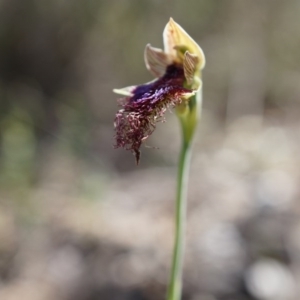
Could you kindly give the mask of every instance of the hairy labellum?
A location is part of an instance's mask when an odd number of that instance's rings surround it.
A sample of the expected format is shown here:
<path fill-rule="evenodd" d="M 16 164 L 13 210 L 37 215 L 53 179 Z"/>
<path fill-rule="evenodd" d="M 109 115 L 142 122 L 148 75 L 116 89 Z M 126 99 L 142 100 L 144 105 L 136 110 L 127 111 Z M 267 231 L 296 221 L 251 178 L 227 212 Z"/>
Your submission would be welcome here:
<path fill-rule="evenodd" d="M 140 155 L 140 147 L 143 141 L 145 141 L 154 130 L 156 122 L 164 120 L 164 114 L 167 108 L 171 108 L 181 103 L 183 96 L 192 92 L 192 90 L 183 87 L 185 80 L 184 70 L 181 65 L 173 64 L 167 67 L 164 76 L 150 83 L 138 86 L 131 92 L 133 96 L 120 99 L 120 103 L 122 107 L 117 113 L 115 118 L 116 142 L 115 147 L 121 147 L 134 152 L 138 164 Z"/>

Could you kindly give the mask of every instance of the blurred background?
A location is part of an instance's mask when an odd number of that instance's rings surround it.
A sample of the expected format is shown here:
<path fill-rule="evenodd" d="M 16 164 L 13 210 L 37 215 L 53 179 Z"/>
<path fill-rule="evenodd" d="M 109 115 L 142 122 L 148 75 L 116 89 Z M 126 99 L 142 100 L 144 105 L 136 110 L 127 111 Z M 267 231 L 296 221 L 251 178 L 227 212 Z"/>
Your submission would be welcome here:
<path fill-rule="evenodd" d="M 113 121 L 117 108 L 117 97 L 111 89 L 151 81 L 152 77 L 144 66 L 143 53 L 146 43 L 162 48 L 162 30 L 171 16 L 200 44 L 206 55 L 207 63 L 204 72 L 204 94 L 203 113 L 194 149 L 189 190 L 188 234 L 184 276 L 183 300 L 296 300 L 300 298 L 300 160 L 299 156 L 300 138 L 300 2 L 296 0 L 189 0 L 133 0 L 129 1 L 77 0 L 0 0 L 0 300 L 51 300 L 151 300 L 164 299 L 170 266 L 173 237 L 173 220 L 177 156 L 180 142 L 179 127 L 175 116 L 168 112 L 166 123 L 160 125 L 142 150 L 141 164 L 137 167 L 131 153 L 121 149 L 113 150 L 114 138 Z"/>

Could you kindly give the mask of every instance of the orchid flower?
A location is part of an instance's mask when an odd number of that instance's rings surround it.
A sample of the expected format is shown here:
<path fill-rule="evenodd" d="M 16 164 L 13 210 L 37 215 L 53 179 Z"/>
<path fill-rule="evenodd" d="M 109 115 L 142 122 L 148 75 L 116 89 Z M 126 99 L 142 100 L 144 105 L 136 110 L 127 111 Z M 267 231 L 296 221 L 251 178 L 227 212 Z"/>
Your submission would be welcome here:
<path fill-rule="evenodd" d="M 205 58 L 202 50 L 196 42 L 188 35 L 184 29 L 171 18 L 164 29 L 163 36 L 164 50 L 152 47 L 150 44 L 146 45 L 144 56 L 146 67 L 156 78 L 155 80 L 145 84 L 118 89 L 114 89 L 114 92 L 124 96 L 123 98 L 119 99 L 119 103 L 122 107 L 116 114 L 114 125 L 116 134 L 116 142 L 115 147 L 122 147 L 133 152 L 138 164 L 140 159 L 140 149 L 141 145 L 154 131 L 156 122 L 163 121 L 166 110 L 175 107 L 178 117 L 187 124 L 183 124 L 183 131 L 190 131 L 195 127 L 196 120 L 198 115 L 195 103 L 191 103 L 191 99 L 196 99 L 194 97 L 201 88 L 202 84 L 201 77 L 201 71 L 205 64 Z"/>

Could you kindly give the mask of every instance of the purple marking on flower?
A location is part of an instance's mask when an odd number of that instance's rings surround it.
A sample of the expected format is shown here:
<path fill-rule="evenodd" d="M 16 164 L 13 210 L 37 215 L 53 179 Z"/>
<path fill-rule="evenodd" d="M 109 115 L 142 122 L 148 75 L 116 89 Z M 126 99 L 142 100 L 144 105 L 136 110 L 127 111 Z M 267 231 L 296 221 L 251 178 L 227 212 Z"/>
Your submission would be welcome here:
<path fill-rule="evenodd" d="M 171 108 L 182 103 L 182 95 L 192 92 L 192 90 L 182 87 L 185 81 L 184 72 L 182 66 L 176 64 L 172 64 L 167 67 L 165 75 L 153 82 L 137 86 L 132 92 L 133 96 L 122 98 L 120 102 L 122 108 L 117 113 L 115 119 L 116 143 L 115 148 L 122 147 L 133 152 L 135 155 L 137 163 L 138 164 L 140 157 L 140 147 L 143 141 L 144 141 L 151 135 L 155 128 L 155 123 L 164 120 L 164 114 L 167 108 Z"/>

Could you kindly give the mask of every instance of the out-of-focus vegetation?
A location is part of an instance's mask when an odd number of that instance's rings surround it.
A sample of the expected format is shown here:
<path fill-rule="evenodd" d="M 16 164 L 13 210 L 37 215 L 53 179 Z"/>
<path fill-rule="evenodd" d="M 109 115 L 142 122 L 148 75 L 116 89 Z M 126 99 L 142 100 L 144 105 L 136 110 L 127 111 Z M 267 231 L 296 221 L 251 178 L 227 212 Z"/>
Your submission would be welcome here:
<path fill-rule="evenodd" d="M 185 28 L 204 50 L 207 60 L 204 76 L 204 108 L 193 158 L 189 208 L 188 240 L 185 270 L 184 299 L 202 300 L 299 299 L 300 261 L 300 207 L 299 196 L 300 164 L 298 152 L 300 147 L 300 28 L 299 24 L 300 4 L 299 0 L 222 0 L 159 1 L 153 0 L 112 1 L 54 0 L 0 0 L 0 299 L 50 300 L 163 299 L 167 282 L 173 235 L 174 190 L 179 139 L 179 127 L 173 114 L 167 114 L 167 123 L 161 124 L 143 149 L 141 165 L 136 168 L 132 154 L 123 150 L 113 150 L 113 121 L 117 106 L 117 96 L 111 93 L 113 88 L 142 83 L 153 79 L 144 66 L 143 51 L 146 43 L 162 48 L 162 31 L 170 16 Z"/>

